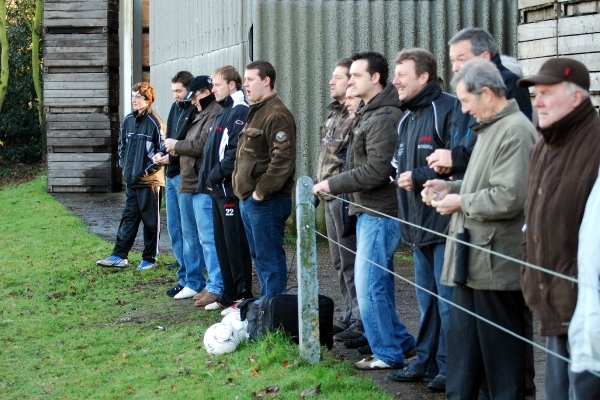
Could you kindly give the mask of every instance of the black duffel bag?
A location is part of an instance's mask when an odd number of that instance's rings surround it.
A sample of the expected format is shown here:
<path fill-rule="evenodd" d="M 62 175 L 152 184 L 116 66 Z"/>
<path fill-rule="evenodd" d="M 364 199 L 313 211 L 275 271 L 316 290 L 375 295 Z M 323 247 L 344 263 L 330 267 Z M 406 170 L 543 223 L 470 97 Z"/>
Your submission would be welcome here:
<path fill-rule="evenodd" d="M 298 298 L 296 294 L 279 294 L 277 295 L 269 295 L 258 298 L 245 299 L 239 305 L 241 320 L 248 320 L 247 332 L 251 340 L 258 337 L 264 336 L 267 332 L 281 329 L 290 336 L 297 345 L 299 341 L 298 306 Z M 320 343 L 330 349 L 333 347 L 333 326 L 334 304 L 333 300 L 326 296 L 318 295 L 319 307 Z"/>

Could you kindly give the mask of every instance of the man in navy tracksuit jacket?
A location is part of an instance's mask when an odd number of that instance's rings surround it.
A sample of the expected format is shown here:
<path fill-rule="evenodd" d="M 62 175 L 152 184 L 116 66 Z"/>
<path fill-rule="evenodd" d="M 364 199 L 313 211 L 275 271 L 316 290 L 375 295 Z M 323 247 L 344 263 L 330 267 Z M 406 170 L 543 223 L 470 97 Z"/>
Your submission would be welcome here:
<path fill-rule="evenodd" d="M 251 277 L 252 269 L 251 255 L 239 207 L 239 200 L 232 190 L 232 176 L 236 156 L 239 134 L 244 126 L 249 109 L 242 90 L 242 78 L 233 66 L 225 66 L 217 69 L 213 75 L 213 92 L 222 109 L 216 118 L 207 140 L 199 176 L 198 191 L 212 194 L 215 243 L 224 285 L 223 292 L 215 302 L 206 305 L 207 309 L 217 309 L 237 305 L 236 300 L 252 297 Z"/>

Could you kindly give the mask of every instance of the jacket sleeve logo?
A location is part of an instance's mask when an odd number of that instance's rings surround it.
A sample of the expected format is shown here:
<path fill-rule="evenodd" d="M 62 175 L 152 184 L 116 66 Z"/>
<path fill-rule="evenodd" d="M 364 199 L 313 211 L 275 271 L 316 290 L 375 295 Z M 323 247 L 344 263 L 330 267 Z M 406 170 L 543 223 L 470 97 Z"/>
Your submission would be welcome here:
<path fill-rule="evenodd" d="M 276 135 L 276 139 L 281 142 L 282 141 L 284 141 L 287 137 L 286 133 L 282 131 L 279 131 Z"/>

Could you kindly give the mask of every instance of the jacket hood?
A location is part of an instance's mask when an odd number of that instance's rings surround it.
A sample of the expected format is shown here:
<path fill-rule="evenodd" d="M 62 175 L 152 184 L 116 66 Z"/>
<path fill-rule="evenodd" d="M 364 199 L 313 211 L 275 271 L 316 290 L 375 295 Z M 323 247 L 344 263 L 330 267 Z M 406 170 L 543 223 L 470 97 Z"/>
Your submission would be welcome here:
<path fill-rule="evenodd" d="M 368 111 L 387 106 L 391 106 L 400 108 L 400 99 L 399 101 L 397 90 L 394 85 L 390 81 L 383 90 L 374 97 L 366 104 L 357 111 L 357 114 L 361 114 Z"/>
<path fill-rule="evenodd" d="M 345 111 L 345 104 L 343 103 L 341 103 L 336 100 L 336 101 L 331 102 L 327 107 L 328 110 L 332 111 L 336 111 L 342 113 Z"/>
<path fill-rule="evenodd" d="M 536 128 L 543 138 L 546 144 L 559 146 L 567 142 L 573 132 L 577 131 L 578 126 L 588 123 L 589 120 L 594 118 L 597 114 L 595 109 L 589 97 L 584 102 L 560 120 L 545 128 L 540 128 L 538 124 Z"/>
<path fill-rule="evenodd" d="M 432 80 L 427 83 L 416 95 L 402 103 L 401 108 L 404 110 L 408 110 L 412 111 L 430 105 L 432 102 L 442 91 L 441 87 L 436 82 Z"/>
<path fill-rule="evenodd" d="M 479 133 L 483 130 L 505 117 L 514 113 L 521 112 L 515 100 L 511 99 L 512 100 L 508 100 L 508 104 L 502 109 L 488 120 L 482 121 L 477 124 L 473 129 L 474 133 Z"/>

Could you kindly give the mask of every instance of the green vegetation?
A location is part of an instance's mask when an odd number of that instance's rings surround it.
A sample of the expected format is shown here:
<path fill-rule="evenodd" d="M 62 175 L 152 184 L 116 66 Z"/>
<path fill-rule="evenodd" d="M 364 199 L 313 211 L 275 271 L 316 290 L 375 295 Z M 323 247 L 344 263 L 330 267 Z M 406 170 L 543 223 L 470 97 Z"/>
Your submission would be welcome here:
<path fill-rule="evenodd" d="M 320 387 L 320 399 L 387 399 L 391 396 L 377 388 L 369 379 L 361 376 L 346 362 L 325 350 L 322 363 L 310 365 L 300 360 L 297 348 L 278 333 L 255 343 L 244 343 L 234 354 L 212 357 L 203 350 L 202 337 L 207 327 L 221 319 L 219 313 L 195 310 L 190 300 L 176 301 L 164 295 L 164 291 L 174 283 L 174 272 L 161 268 L 139 272 L 133 266 L 123 270 L 105 270 L 95 266 L 94 261 L 110 252 L 112 245 L 91 234 L 81 221 L 45 192 L 45 176 L 25 184 L 6 186 L 0 191 L 0 369 L 0 398 L 141 398 L 251 399 L 258 398 L 298 399 L 303 391 Z M 135 266 L 141 257 L 134 252 L 129 259 Z M 161 257 L 159 265 L 172 261 L 172 257 Z"/>

